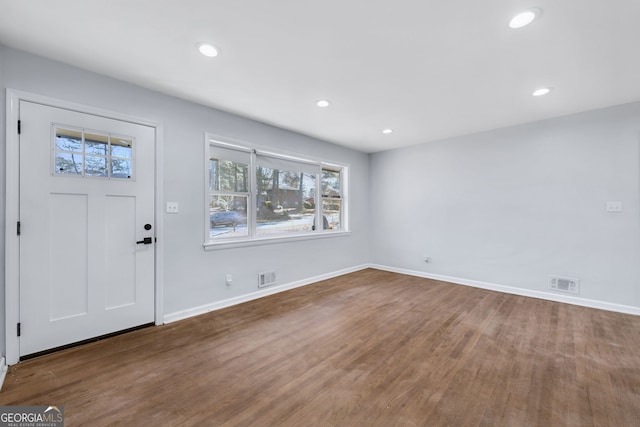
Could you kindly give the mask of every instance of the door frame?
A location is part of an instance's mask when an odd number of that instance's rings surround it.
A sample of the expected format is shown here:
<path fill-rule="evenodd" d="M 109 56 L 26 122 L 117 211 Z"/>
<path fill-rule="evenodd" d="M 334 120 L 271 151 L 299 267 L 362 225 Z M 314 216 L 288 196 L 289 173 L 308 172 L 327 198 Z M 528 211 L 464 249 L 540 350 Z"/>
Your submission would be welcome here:
<path fill-rule="evenodd" d="M 18 126 L 20 101 L 26 101 L 127 122 L 152 127 L 155 131 L 155 145 L 154 210 L 156 237 L 155 252 L 154 281 L 155 299 L 154 303 L 155 311 L 154 317 L 156 326 L 163 323 L 163 263 L 158 261 L 163 259 L 164 251 L 164 226 L 162 205 L 163 185 L 163 125 L 146 119 L 116 112 L 32 93 L 6 88 L 6 153 L 5 164 L 6 178 L 5 215 L 5 335 L 6 363 L 10 366 L 19 362 L 19 338 L 17 334 L 17 325 L 20 319 L 20 240 L 16 229 L 19 218 L 20 185 L 19 174 L 19 164 L 20 160 Z"/>

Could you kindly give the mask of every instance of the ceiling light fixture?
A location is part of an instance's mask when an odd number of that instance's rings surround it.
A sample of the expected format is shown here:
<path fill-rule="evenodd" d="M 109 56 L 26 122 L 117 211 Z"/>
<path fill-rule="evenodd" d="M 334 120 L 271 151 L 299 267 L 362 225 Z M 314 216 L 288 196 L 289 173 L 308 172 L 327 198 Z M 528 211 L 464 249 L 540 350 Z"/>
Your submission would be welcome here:
<path fill-rule="evenodd" d="M 393 133 L 393 129 L 388 128 L 381 131 L 383 132 L 381 133 L 385 134 L 389 134 Z"/>
<path fill-rule="evenodd" d="M 536 90 L 532 93 L 532 95 L 538 97 L 538 96 L 542 96 L 547 94 L 553 89 L 549 87 L 544 87 Z"/>
<path fill-rule="evenodd" d="M 316 103 L 317 106 L 322 108 L 327 107 L 331 104 L 330 103 L 328 100 L 323 99 L 316 101 Z"/>
<path fill-rule="evenodd" d="M 541 14 L 541 10 L 536 8 L 532 8 L 534 9 L 529 9 L 514 16 L 509 22 L 509 26 L 514 29 L 521 28 L 529 24 Z"/>
<path fill-rule="evenodd" d="M 214 57 L 218 56 L 219 52 L 219 51 L 216 47 L 209 43 L 202 42 L 197 44 L 198 49 L 201 54 L 208 57 Z"/>

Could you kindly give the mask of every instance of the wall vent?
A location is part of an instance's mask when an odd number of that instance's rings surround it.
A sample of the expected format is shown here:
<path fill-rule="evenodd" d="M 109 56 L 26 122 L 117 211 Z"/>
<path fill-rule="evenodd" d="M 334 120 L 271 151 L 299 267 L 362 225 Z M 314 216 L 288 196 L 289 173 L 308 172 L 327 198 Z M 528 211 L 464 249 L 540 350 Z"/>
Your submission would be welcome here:
<path fill-rule="evenodd" d="M 276 283 L 276 275 L 275 271 L 267 271 L 269 272 L 265 272 L 259 273 L 258 280 L 258 286 L 259 288 L 268 286 L 272 285 Z"/>
<path fill-rule="evenodd" d="M 580 283 L 579 279 L 565 277 L 555 276 L 549 276 L 549 285 L 550 289 L 560 291 L 572 293 L 579 294 L 580 288 Z"/>

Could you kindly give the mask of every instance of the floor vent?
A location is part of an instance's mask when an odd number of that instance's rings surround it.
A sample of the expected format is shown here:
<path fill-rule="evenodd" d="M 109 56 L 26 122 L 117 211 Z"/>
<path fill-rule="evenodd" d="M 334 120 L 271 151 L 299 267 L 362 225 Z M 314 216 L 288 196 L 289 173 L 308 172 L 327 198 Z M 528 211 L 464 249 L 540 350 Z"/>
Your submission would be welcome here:
<path fill-rule="evenodd" d="M 550 289 L 577 294 L 579 293 L 580 283 L 579 279 L 570 278 L 557 276 L 550 276 L 550 280 L 549 285 Z"/>
<path fill-rule="evenodd" d="M 265 272 L 259 273 L 258 280 L 258 286 L 259 288 L 268 286 L 272 285 L 276 283 L 276 275 L 275 271 L 267 271 L 269 272 Z"/>

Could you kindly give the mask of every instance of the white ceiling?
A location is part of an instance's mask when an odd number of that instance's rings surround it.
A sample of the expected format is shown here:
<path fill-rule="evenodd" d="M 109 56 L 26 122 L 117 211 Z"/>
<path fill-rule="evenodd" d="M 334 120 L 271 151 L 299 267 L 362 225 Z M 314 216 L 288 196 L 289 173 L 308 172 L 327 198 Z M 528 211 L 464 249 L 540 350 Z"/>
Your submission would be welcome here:
<path fill-rule="evenodd" d="M 203 104 L 367 152 L 374 152 L 640 100 L 640 1 L 636 0 L 392 0 L 54 0 L 0 0 L 0 43 Z M 513 14 L 530 7 L 541 7 L 543 15 L 527 27 L 515 31 L 507 25 Z M 221 52 L 216 59 L 199 55 L 195 44 L 207 40 L 218 46 Z M 555 87 L 548 96 L 532 97 L 531 92 L 542 85 Z M 332 106 L 322 109 L 315 106 L 316 99 L 330 99 Z M 383 128 L 394 128 L 394 134 L 382 135 Z"/>

